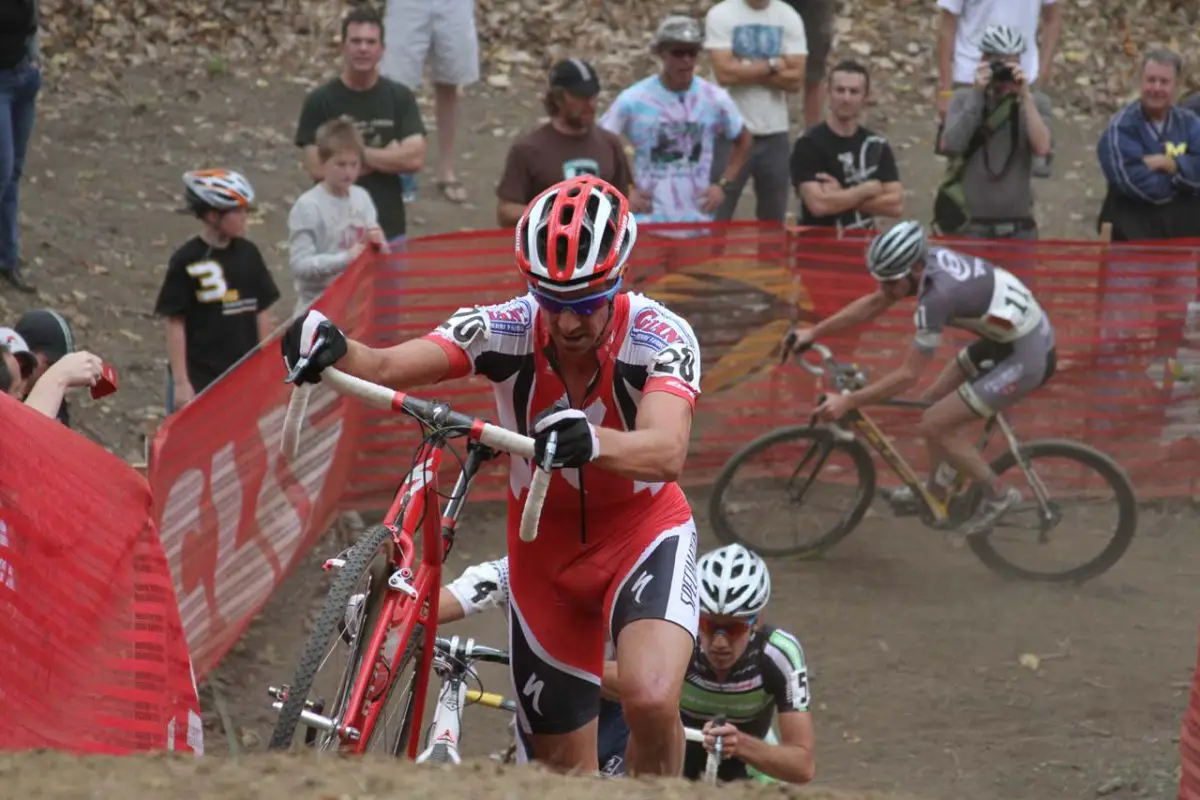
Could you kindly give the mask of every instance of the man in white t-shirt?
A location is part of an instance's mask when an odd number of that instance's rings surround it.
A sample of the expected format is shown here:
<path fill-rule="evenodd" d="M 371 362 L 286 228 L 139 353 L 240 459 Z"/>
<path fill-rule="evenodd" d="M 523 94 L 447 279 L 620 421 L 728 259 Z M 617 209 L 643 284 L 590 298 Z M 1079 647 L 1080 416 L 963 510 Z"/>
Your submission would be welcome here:
<path fill-rule="evenodd" d="M 788 94 L 800 91 L 805 84 L 807 51 L 805 27 L 800 16 L 785 0 L 723 0 L 707 12 L 705 23 L 705 47 L 710 53 L 717 82 L 727 89 L 753 138 L 753 143 L 749 157 L 733 182 L 727 186 L 725 198 L 715 217 L 720 221 L 730 221 L 747 180 L 754 178 L 757 220 L 784 222 L 789 196 L 789 160 L 790 156 Z M 720 175 L 728 164 L 731 142 L 718 140 L 713 167 L 715 175 Z"/>
<path fill-rule="evenodd" d="M 1041 78 L 1043 87 L 1048 81 L 1061 30 L 1061 13 L 1057 0 L 938 0 L 937 5 L 940 11 L 940 22 L 938 46 L 938 69 L 939 73 L 937 106 L 939 120 L 944 120 L 954 88 L 972 86 L 981 58 L 979 43 L 985 29 L 993 24 L 1010 26 L 1018 31 L 1030 45 L 1022 56 L 1021 69 L 1030 87 Z M 1039 41 L 1039 17 L 1041 25 Z"/>

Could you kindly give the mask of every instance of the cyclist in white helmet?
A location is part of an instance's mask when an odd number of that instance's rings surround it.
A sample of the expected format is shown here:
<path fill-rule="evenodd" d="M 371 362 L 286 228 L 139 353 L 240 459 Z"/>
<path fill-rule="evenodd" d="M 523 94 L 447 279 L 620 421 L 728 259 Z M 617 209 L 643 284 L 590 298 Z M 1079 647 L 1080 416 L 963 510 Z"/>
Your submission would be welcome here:
<path fill-rule="evenodd" d="M 1031 291 L 1010 272 L 975 256 L 928 244 L 926 232 L 920 222 L 904 221 L 872 240 L 865 261 L 879 288 L 808 329 L 793 329 L 784 340 L 784 353 L 805 348 L 816 340 L 880 316 L 898 301 L 916 295 L 916 335 L 901 367 L 856 392 L 827 395 L 815 411 L 819 418 L 831 422 L 860 407 L 878 403 L 912 389 L 932 364 L 946 327 L 955 327 L 980 337 L 953 357 L 923 396 L 933 404 L 925 411 L 917 428 L 928 449 L 931 471 L 929 489 L 939 499 L 954 481 L 938 466 L 946 462 L 984 486 L 985 496 L 976 514 L 958 529 L 968 536 L 986 535 L 1003 515 L 1022 499 L 1019 489 L 999 487 L 997 476 L 962 430 L 966 425 L 1008 407 L 1049 380 L 1056 368 L 1055 330 Z M 915 497 L 906 486 L 891 494 L 892 505 L 900 512 L 914 511 Z"/>
<path fill-rule="evenodd" d="M 739 544 L 732 544 L 703 555 L 698 561 L 700 607 L 699 637 L 686 677 L 679 710 L 685 726 L 705 731 L 705 744 L 687 742 L 683 776 L 692 780 L 701 778 L 717 737 L 721 736 L 723 758 L 717 778 L 724 781 L 748 779 L 764 782 L 806 783 L 814 778 L 814 745 L 807 668 L 802 647 L 794 635 L 765 623 L 760 617 L 770 598 L 770 575 L 763 559 Z M 718 727 L 712 720 L 722 714 L 727 720 Z"/>

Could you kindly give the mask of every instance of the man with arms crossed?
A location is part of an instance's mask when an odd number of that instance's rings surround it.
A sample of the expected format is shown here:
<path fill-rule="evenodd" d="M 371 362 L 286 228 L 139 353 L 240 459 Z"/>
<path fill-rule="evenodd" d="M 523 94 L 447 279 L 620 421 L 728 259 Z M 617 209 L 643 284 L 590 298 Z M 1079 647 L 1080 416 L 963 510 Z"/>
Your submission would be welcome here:
<path fill-rule="evenodd" d="M 693 407 L 700 385 L 700 350 L 690 324 L 653 299 L 619 291 L 638 229 L 625 197 L 610 184 L 588 175 L 556 184 L 535 198 L 515 227 L 515 256 L 529 292 L 499 305 L 462 308 L 430 335 L 378 350 L 350 340 L 319 313 L 311 310 L 294 322 L 281 342 L 292 381 L 317 382 L 322 369 L 335 365 L 349 374 L 402 391 L 476 373 L 493 383 L 500 425 L 535 438 L 535 457 L 540 464 L 552 432 L 559 440 L 537 540 L 521 542 L 517 529 L 533 471 L 528 460 L 511 458 L 507 541 L 510 558 L 510 667 L 518 698 L 520 724 L 539 760 L 556 769 L 597 772 L 597 723 L 607 635 L 615 640 L 624 715 L 631 731 L 626 758 L 630 774 L 679 775 L 685 738 L 677 709 L 699 615 L 695 575 L 696 529 L 687 500 L 676 482 L 687 455 Z"/>
<path fill-rule="evenodd" d="M 791 330 L 784 342 L 785 353 L 806 348 L 819 338 L 877 318 L 894 304 L 910 296 L 917 296 L 916 335 L 902 365 L 872 385 L 851 393 L 827 395 L 815 412 L 824 421 L 835 421 L 854 409 L 881 402 L 913 388 L 934 359 L 946 327 L 961 328 L 981 337 L 951 359 L 924 397 L 934 404 L 924 412 L 917 431 L 925 441 L 931 470 L 929 492 L 939 500 L 954 481 L 940 477 L 943 460 L 984 486 L 985 498 L 974 515 L 958 529 L 967 536 L 986 536 L 998 520 L 1023 498 L 1017 488 L 1002 489 L 993 470 L 960 430 L 973 421 L 989 418 L 1044 384 L 1053 375 L 1056 363 L 1055 334 L 1048 318 L 1029 289 L 1007 270 L 976 257 L 928 244 L 925 229 L 916 221 L 903 221 L 873 240 L 866 254 L 867 268 L 879 284 L 876 291 L 859 299 L 807 330 Z M 889 497 L 898 511 L 910 511 L 917 498 L 904 486 Z"/>
<path fill-rule="evenodd" d="M 894 153 L 884 138 L 860 124 L 871 83 L 866 68 L 854 61 L 842 61 L 829 74 L 829 115 L 826 121 L 811 128 L 796 141 L 791 158 L 792 181 L 801 200 L 801 224 L 807 226 L 833 226 L 841 229 L 869 229 L 875 227 L 875 215 L 897 217 L 901 215 L 903 192 Z"/>
<path fill-rule="evenodd" d="M 746 181 L 754 177 L 757 220 L 784 222 L 788 200 L 789 119 L 788 94 L 800 91 L 805 82 L 807 49 L 804 25 L 799 14 L 783 0 L 721 0 L 706 15 L 705 46 L 710 52 L 717 82 L 728 90 L 754 139 L 750 155 L 735 179 L 726 188 L 726 196 L 716 216 L 719 221 L 731 221 Z M 732 152 L 732 142 L 718 142 L 714 163 L 714 176 L 722 176 Z"/>

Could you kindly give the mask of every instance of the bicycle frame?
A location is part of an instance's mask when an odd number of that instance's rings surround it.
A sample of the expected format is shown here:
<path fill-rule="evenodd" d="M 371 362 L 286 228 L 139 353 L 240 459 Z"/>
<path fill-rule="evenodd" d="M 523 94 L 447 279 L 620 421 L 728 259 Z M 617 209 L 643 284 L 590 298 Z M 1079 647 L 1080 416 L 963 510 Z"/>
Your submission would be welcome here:
<path fill-rule="evenodd" d="M 930 516 L 929 524 L 936 526 L 951 525 L 954 502 L 970 488 L 972 482 L 962 473 L 958 473 L 944 501 L 934 496 L 871 417 L 859 408 L 847 414 L 841 421 L 823 425 L 839 440 L 848 441 L 860 436 L 913 492 L 923 503 Z M 827 347 L 815 344 L 810 347 L 825 361 L 825 368 L 813 367 L 798 354 L 801 366 L 820 380 L 831 373 L 837 391 L 851 391 L 866 384 L 866 372 L 854 364 L 840 364 L 834 361 L 832 353 Z M 999 427 L 1042 507 L 1050 501 L 1043 484 L 1029 469 L 1024 459 L 1020 457 L 1020 444 L 1003 414 L 998 412 L 985 422 L 979 446 L 980 453 L 985 450 L 994 429 Z M 929 403 L 914 400 L 892 399 L 881 403 L 885 406 L 918 409 L 929 408 Z"/>
<path fill-rule="evenodd" d="M 458 635 L 448 640 L 436 638 L 437 657 L 433 667 L 442 680 L 430 727 L 431 737 L 424 751 L 415 759 L 417 763 L 436 761 L 458 764 L 462 762 L 457 748 L 461 739 L 461 711 L 472 698 L 489 706 L 516 713 L 516 704 L 497 695 L 467 688 L 466 679 L 473 671 L 471 667 L 475 661 L 507 665 L 510 661 L 506 652 L 476 644 L 472 638 L 461 644 Z M 410 742 L 414 742 L 417 737 L 410 737 Z"/>
<path fill-rule="evenodd" d="M 442 564 L 453 542 L 455 528 L 471 482 L 483 461 L 499 449 L 527 459 L 533 455 L 533 439 L 453 411 L 444 403 L 426 401 L 363 380 L 329 368 L 322 375 L 338 392 L 355 396 L 372 405 L 411 415 L 430 429 L 419 448 L 414 464 L 396 493 L 384 519 L 391 532 L 390 572 L 382 606 L 360 659 L 342 719 L 333 720 L 306 709 L 299 717 L 304 724 L 337 733 L 341 751 L 362 754 L 389 694 L 363 711 L 378 662 L 389 635 L 401 642 L 387 663 L 389 688 L 407 654 L 417 624 L 425 628 L 420 663 L 416 665 L 408 726 L 407 757 L 415 761 L 420 737 L 411 733 L 421 730 L 436 639 L 438 606 Z M 520 537 L 527 542 L 535 538 L 542 505 L 548 485 L 557 436 L 550 436 L 543 468 L 535 468 L 520 526 Z M 438 474 L 447 440 L 457 437 L 469 438 L 468 454 L 443 516 L 437 500 Z M 310 387 L 294 392 L 284 419 L 284 452 L 295 457 Z M 416 535 L 422 536 L 420 561 L 416 560 Z M 341 565 L 330 561 L 326 569 Z"/>

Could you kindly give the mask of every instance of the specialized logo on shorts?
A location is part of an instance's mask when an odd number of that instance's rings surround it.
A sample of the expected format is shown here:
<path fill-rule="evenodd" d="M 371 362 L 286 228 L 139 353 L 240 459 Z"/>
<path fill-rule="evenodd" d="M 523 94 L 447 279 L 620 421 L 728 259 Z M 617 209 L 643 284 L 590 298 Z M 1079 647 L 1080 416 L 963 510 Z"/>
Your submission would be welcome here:
<path fill-rule="evenodd" d="M 697 560 L 698 537 L 693 534 L 690 538 L 689 551 L 681 583 L 680 594 L 681 601 L 698 613 Z"/>
<path fill-rule="evenodd" d="M 642 605 L 642 593 L 655 577 L 647 571 L 643 571 L 636 580 L 632 589 L 634 600 L 637 604 Z"/>
<path fill-rule="evenodd" d="M 523 336 L 531 329 L 533 322 L 532 308 L 522 299 L 505 307 L 488 309 L 487 313 L 490 330 L 502 335 L 517 336 Z"/>
<path fill-rule="evenodd" d="M 522 691 L 525 696 L 531 699 L 531 705 L 534 712 L 540 716 L 543 716 L 540 708 L 540 697 L 545 684 L 537 677 L 536 673 L 531 673 Z"/>
<path fill-rule="evenodd" d="M 610 777 L 619 775 L 624 762 L 622 757 L 618 755 L 614 755 L 606 761 L 601 770 L 602 774 Z"/>

